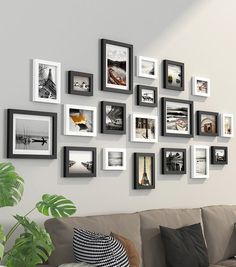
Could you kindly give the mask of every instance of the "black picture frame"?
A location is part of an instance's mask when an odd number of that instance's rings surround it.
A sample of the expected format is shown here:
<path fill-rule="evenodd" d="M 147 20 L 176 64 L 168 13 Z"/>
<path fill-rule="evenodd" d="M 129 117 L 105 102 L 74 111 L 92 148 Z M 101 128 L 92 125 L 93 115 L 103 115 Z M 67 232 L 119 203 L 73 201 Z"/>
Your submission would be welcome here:
<path fill-rule="evenodd" d="M 64 177 L 81 178 L 83 178 L 96 177 L 97 171 L 97 149 L 94 147 L 79 147 L 65 146 L 64 149 Z M 83 151 L 88 151 L 92 153 L 92 157 L 93 165 L 91 173 L 78 173 L 80 172 L 74 173 L 70 172 L 69 168 L 72 167 L 69 165 L 73 163 L 71 162 L 70 161 L 70 151 L 76 151 L 80 152 Z"/>
<path fill-rule="evenodd" d="M 162 136 L 173 137 L 192 138 L 194 135 L 194 105 L 193 101 L 187 100 L 176 99 L 172 98 L 168 98 L 162 97 L 161 101 L 162 103 Z M 167 102 L 170 102 L 182 104 L 189 105 L 189 115 L 188 113 L 189 119 L 189 133 L 184 134 L 180 133 L 179 134 L 177 129 L 176 132 L 172 131 L 171 133 L 170 129 L 168 133 L 167 128 L 167 111 L 166 113 L 167 106 Z"/>
<path fill-rule="evenodd" d="M 89 73 L 80 72 L 72 71 L 68 71 L 68 93 L 71 94 L 78 95 L 89 96 L 93 96 L 93 74 Z M 90 86 L 90 88 L 88 92 L 84 91 L 74 90 L 74 79 L 76 76 L 83 77 L 84 77 L 88 78 Z"/>
<path fill-rule="evenodd" d="M 162 174 L 167 175 L 167 174 L 174 175 L 179 175 L 186 174 L 186 149 L 176 148 L 162 148 Z M 177 170 L 179 166 L 178 163 L 174 163 L 174 166 L 172 161 L 172 163 L 170 162 L 168 163 L 166 155 L 167 152 L 174 152 L 179 153 L 177 152 L 183 153 L 183 160 L 182 158 L 183 164 L 183 168 Z M 170 168 L 172 168 L 172 170 L 167 170 L 167 164 L 171 164 Z"/>
<path fill-rule="evenodd" d="M 113 102 L 105 101 L 101 101 L 101 133 L 107 134 L 111 134 L 122 135 L 126 134 L 126 104 Z M 107 117 L 106 111 L 106 107 L 109 106 L 115 106 L 121 108 L 122 108 L 122 121 L 123 125 L 121 130 L 112 129 L 108 129 L 108 128 L 106 124 L 106 115 Z"/>
<path fill-rule="evenodd" d="M 132 94 L 133 92 L 133 45 L 125 43 L 109 40 L 105 39 L 101 39 L 101 71 L 102 69 L 101 78 L 101 90 L 111 92 L 127 94 Z M 107 77 L 106 79 L 107 73 L 107 69 L 106 58 L 107 52 L 106 54 L 107 45 L 109 45 L 127 48 L 129 52 L 128 59 L 129 63 L 128 64 L 129 69 L 128 70 L 128 74 L 129 74 L 127 78 L 128 82 L 128 88 L 126 89 L 121 89 L 112 87 L 107 85 Z"/>
<path fill-rule="evenodd" d="M 228 147 L 224 146 L 211 146 L 211 164 L 216 165 L 227 165 L 228 163 Z M 217 160 L 216 154 L 217 150 L 224 150 L 225 158 L 224 156 L 223 161 L 221 158 L 223 157 L 217 156 L 219 157 Z"/>
<path fill-rule="evenodd" d="M 40 111 L 24 110 L 12 109 L 8 109 L 7 112 L 7 132 L 8 130 L 7 139 L 7 158 L 33 159 L 56 159 L 57 157 L 57 113 L 45 112 Z M 34 153 L 30 154 L 18 153 L 14 152 L 13 135 L 17 133 L 13 130 L 17 127 L 14 127 L 14 115 L 22 115 L 49 117 L 52 119 L 51 126 L 51 154 L 48 155 L 44 154 Z M 27 129 L 25 129 L 26 133 L 22 133 L 22 137 L 19 137 L 19 141 L 26 146 L 31 146 L 29 145 L 35 143 L 43 145 L 48 143 L 43 136 L 39 139 L 36 139 L 39 137 L 34 137 L 34 141 L 32 136 L 31 138 Z M 23 149 L 19 149 L 17 150 L 21 150 Z M 24 119 L 23 116 L 22 119 Z M 38 119 L 35 120 L 38 121 Z"/>
<path fill-rule="evenodd" d="M 197 135 L 204 136 L 210 136 L 214 137 L 219 135 L 219 113 L 215 112 L 201 111 L 197 111 Z M 215 118 L 215 126 L 213 126 L 208 123 L 204 128 L 206 128 L 206 132 L 203 132 L 202 129 L 202 117 L 203 115 L 210 116 L 214 116 Z M 211 129 L 215 129 L 214 132 L 212 132 L 213 130 Z"/>
<path fill-rule="evenodd" d="M 158 95 L 157 87 L 142 85 L 137 85 L 137 105 L 141 106 L 152 107 L 157 107 L 157 93 Z M 146 90 L 144 89 L 148 90 L 152 90 L 154 93 L 154 101 L 153 103 L 149 103 L 143 102 L 143 99 L 142 90 Z"/>
<path fill-rule="evenodd" d="M 166 89 L 181 91 L 184 91 L 185 85 L 185 78 L 184 67 L 184 63 L 175 61 L 167 60 L 163 60 L 163 87 Z M 168 71 L 169 65 L 175 65 L 181 68 L 181 84 L 180 86 L 172 85 L 170 84 L 168 75 Z"/>
<path fill-rule="evenodd" d="M 155 153 L 134 153 L 134 189 L 155 189 Z M 141 179 L 146 179 L 146 177 L 148 182 L 149 181 L 151 180 L 151 183 L 148 185 L 143 185 L 139 183 L 139 170 L 140 168 L 139 163 L 139 159 L 140 157 L 144 157 L 144 163 L 146 157 L 150 157 L 151 159 L 151 178 L 149 179 L 147 178 L 147 173 L 145 170 L 145 164 L 144 167 L 143 174 L 143 178 Z"/>

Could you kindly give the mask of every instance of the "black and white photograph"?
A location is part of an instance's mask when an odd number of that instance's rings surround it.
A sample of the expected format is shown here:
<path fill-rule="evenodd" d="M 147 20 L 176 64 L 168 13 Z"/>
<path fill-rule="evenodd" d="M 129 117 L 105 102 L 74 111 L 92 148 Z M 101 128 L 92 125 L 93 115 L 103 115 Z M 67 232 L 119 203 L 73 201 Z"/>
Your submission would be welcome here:
<path fill-rule="evenodd" d="M 68 74 L 68 93 L 71 94 L 81 95 L 88 96 L 92 96 L 93 94 L 93 74 L 85 73 L 81 72 L 69 71 Z"/>
<path fill-rule="evenodd" d="M 133 90 L 133 45 L 118 42 L 104 39 L 102 39 L 102 90 L 106 91 L 115 92 L 119 93 L 132 94 Z"/>
<path fill-rule="evenodd" d="M 163 118 L 162 123 L 162 134 L 163 136 L 182 137 L 188 137 L 188 138 L 193 136 L 193 101 L 165 98 L 163 96 L 162 101 L 162 114 Z"/>
<path fill-rule="evenodd" d="M 209 176 L 209 148 L 208 146 L 204 146 L 196 145 L 191 148 L 192 158 L 192 178 L 208 178 Z"/>
<path fill-rule="evenodd" d="M 211 149 L 211 164 L 216 165 L 227 165 L 228 163 L 228 147 L 222 146 L 212 146 Z"/>
<path fill-rule="evenodd" d="M 144 114 L 132 114 L 131 117 L 131 141 L 136 142 L 157 142 L 157 137 L 158 133 L 157 128 L 157 116 L 153 116 Z"/>
<path fill-rule="evenodd" d="M 35 59 L 33 62 L 33 101 L 51 103 L 60 103 L 61 93 L 61 65 L 60 63 Z"/>
<path fill-rule="evenodd" d="M 192 91 L 193 95 L 207 97 L 211 96 L 210 95 L 210 79 L 201 77 L 192 77 Z"/>
<path fill-rule="evenodd" d="M 234 114 L 228 114 L 224 113 L 222 114 L 221 115 L 221 136 L 224 137 L 232 137 L 234 136 L 233 115 Z"/>
<path fill-rule="evenodd" d="M 32 111 L 14 110 L 8 109 L 8 158 L 43 158 L 47 159 L 52 158 L 56 158 L 56 134 L 57 116 L 55 113 L 39 112 Z"/>
<path fill-rule="evenodd" d="M 197 111 L 197 133 L 198 135 L 207 136 L 218 136 L 218 120 L 219 114 L 215 112 L 199 111 Z"/>
<path fill-rule="evenodd" d="M 164 72 L 163 70 L 164 80 L 164 88 L 173 90 L 184 91 L 184 63 L 173 61 L 168 60 L 164 60 L 163 62 L 164 66 Z"/>
<path fill-rule="evenodd" d="M 138 85 L 137 88 L 137 105 L 151 107 L 157 107 L 157 87 L 148 86 L 144 85 Z"/>
<path fill-rule="evenodd" d="M 157 59 L 152 58 L 148 57 L 140 56 L 138 57 L 137 58 L 137 76 L 146 78 L 155 79 L 157 78 Z"/>
<path fill-rule="evenodd" d="M 95 177 L 96 175 L 96 148 L 80 147 L 64 147 L 64 177 Z"/>
<path fill-rule="evenodd" d="M 162 148 L 162 174 L 175 174 L 177 175 L 182 174 L 186 174 L 186 149 L 165 148 Z"/>
<path fill-rule="evenodd" d="M 107 148 L 103 149 L 103 169 L 106 170 L 125 170 L 126 168 L 126 149 L 116 148 Z"/>
<path fill-rule="evenodd" d="M 125 104 L 112 102 L 102 101 L 101 104 L 101 132 L 107 134 L 125 134 L 126 132 L 126 106 Z"/>
<path fill-rule="evenodd" d="M 64 117 L 65 135 L 69 135 L 88 136 L 96 136 L 97 132 L 97 112 L 95 107 L 82 106 L 72 105 L 65 105 L 64 110 Z"/>
<path fill-rule="evenodd" d="M 134 189 L 154 189 L 155 187 L 155 154 L 153 153 L 134 153 Z"/>

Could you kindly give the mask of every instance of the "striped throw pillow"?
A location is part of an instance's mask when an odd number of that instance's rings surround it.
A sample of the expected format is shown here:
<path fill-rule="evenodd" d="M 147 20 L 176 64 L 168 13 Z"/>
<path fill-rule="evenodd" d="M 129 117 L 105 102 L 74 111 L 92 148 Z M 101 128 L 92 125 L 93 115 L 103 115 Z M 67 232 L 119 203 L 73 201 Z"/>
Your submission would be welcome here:
<path fill-rule="evenodd" d="M 92 232 L 86 230 L 80 229 L 74 229 L 73 246 L 75 258 L 77 262 L 85 262 L 94 265 L 98 267 L 130 267 L 128 257 L 124 248 L 120 242 L 111 236 Z"/>

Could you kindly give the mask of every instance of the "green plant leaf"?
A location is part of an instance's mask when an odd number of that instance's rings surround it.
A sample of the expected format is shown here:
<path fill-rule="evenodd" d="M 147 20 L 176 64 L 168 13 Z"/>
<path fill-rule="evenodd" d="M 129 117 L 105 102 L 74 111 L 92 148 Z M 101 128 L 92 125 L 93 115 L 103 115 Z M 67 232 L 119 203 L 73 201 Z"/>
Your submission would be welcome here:
<path fill-rule="evenodd" d="M 35 222 L 31 222 L 25 217 L 20 216 L 16 214 L 15 218 L 20 224 L 20 225 L 24 227 L 25 233 L 21 234 L 19 238 L 17 238 L 13 247 L 9 254 L 7 255 L 5 263 L 6 263 L 7 267 L 14 267 L 18 266 L 25 267 L 34 267 L 38 264 L 41 264 L 47 261 L 48 258 L 51 254 L 54 248 L 50 237 L 46 230 L 37 225 Z"/>
<path fill-rule="evenodd" d="M 44 194 L 42 197 L 42 201 L 38 202 L 36 205 L 37 208 L 39 212 L 47 216 L 51 215 L 52 216 L 56 218 L 67 217 L 72 215 L 76 212 L 76 208 L 72 201 L 71 201 L 67 199 L 63 196 L 55 195 Z"/>
<path fill-rule="evenodd" d="M 13 206 L 17 204 L 20 201 L 23 194 L 24 188 L 24 181 L 15 171 L 15 170 L 14 166 L 10 163 L 0 163 L 0 207 Z"/>

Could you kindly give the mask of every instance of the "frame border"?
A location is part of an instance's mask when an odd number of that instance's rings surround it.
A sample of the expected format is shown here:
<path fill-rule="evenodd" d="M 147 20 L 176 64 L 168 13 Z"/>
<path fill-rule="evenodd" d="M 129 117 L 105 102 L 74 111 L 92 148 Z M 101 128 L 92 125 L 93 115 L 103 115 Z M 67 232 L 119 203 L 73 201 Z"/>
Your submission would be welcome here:
<path fill-rule="evenodd" d="M 221 137 L 225 137 L 229 138 L 234 137 L 234 115 L 229 113 L 223 113 L 220 115 L 221 119 L 221 126 L 220 124 L 221 132 Z M 224 131 L 224 123 L 225 117 L 229 117 L 231 118 L 232 126 L 232 133 L 230 134 L 225 134 Z"/>
<path fill-rule="evenodd" d="M 157 60 L 158 59 L 144 56 L 137 56 L 136 63 L 137 61 L 137 67 L 136 65 L 137 71 L 137 76 L 140 77 L 152 79 L 157 79 L 158 75 L 158 71 Z M 153 62 L 154 64 L 154 73 L 153 75 L 149 74 L 142 73 L 142 69 L 141 66 L 143 60 Z"/>
<path fill-rule="evenodd" d="M 103 170 L 110 171 L 121 171 L 126 170 L 126 169 L 127 163 L 126 165 L 127 157 L 127 153 L 125 148 L 104 148 L 103 151 Z M 113 152 L 119 152 L 123 153 L 123 166 L 112 167 L 108 166 L 108 154 L 110 151 Z"/>
<path fill-rule="evenodd" d="M 209 177 L 209 167 L 210 161 L 209 150 L 209 146 L 201 145 L 192 145 L 191 148 L 191 178 L 194 179 L 208 179 Z M 196 149 L 205 149 L 206 151 L 206 173 L 207 171 L 206 175 L 202 175 L 198 176 L 196 173 Z"/>
<path fill-rule="evenodd" d="M 162 150 L 162 174 L 167 175 L 165 174 L 172 175 L 180 175 L 185 174 L 187 173 L 186 158 L 186 149 L 178 148 L 164 148 L 160 149 Z M 184 166 L 184 170 L 182 171 L 166 171 L 165 167 L 166 165 L 166 158 L 165 156 L 167 151 L 182 152 L 183 152 L 183 158 Z"/>
<path fill-rule="evenodd" d="M 214 165 L 227 165 L 228 163 L 228 147 L 226 146 L 211 146 L 211 164 Z M 217 162 L 215 159 L 215 150 L 218 149 L 223 149 L 225 151 L 225 155 L 227 156 L 225 156 L 226 160 L 222 162 Z"/>
<path fill-rule="evenodd" d="M 93 74 L 89 73 L 73 71 L 68 71 L 68 93 L 71 94 L 78 95 L 89 96 L 93 96 Z M 74 78 L 75 76 L 86 77 L 89 79 L 90 86 L 90 90 L 88 92 L 78 91 L 74 90 L 73 85 Z"/>
<path fill-rule="evenodd" d="M 206 78 L 197 76 L 193 76 L 192 79 L 192 95 L 204 97 L 210 97 L 211 89 L 211 83 L 209 78 Z M 197 92 L 197 85 L 196 87 L 197 80 L 199 80 L 206 81 L 208 84 L 208 93 L 205 93 L 207 94 Z"/>
<path fill-rule="evenodd" d="M 219 122 L 218 124 L 219 118 L 219 113 L 215 112 L 201 111 L 197 111 L 197 135 L 202 136 L 209 136 L 214 137 L 219 136 Z M 201 132 L 201 116 L 205 114 L 208 115 L 212 115 L 216 117 L 216 133 L 214 134 L 209 133 L 205 133 Z"/>

